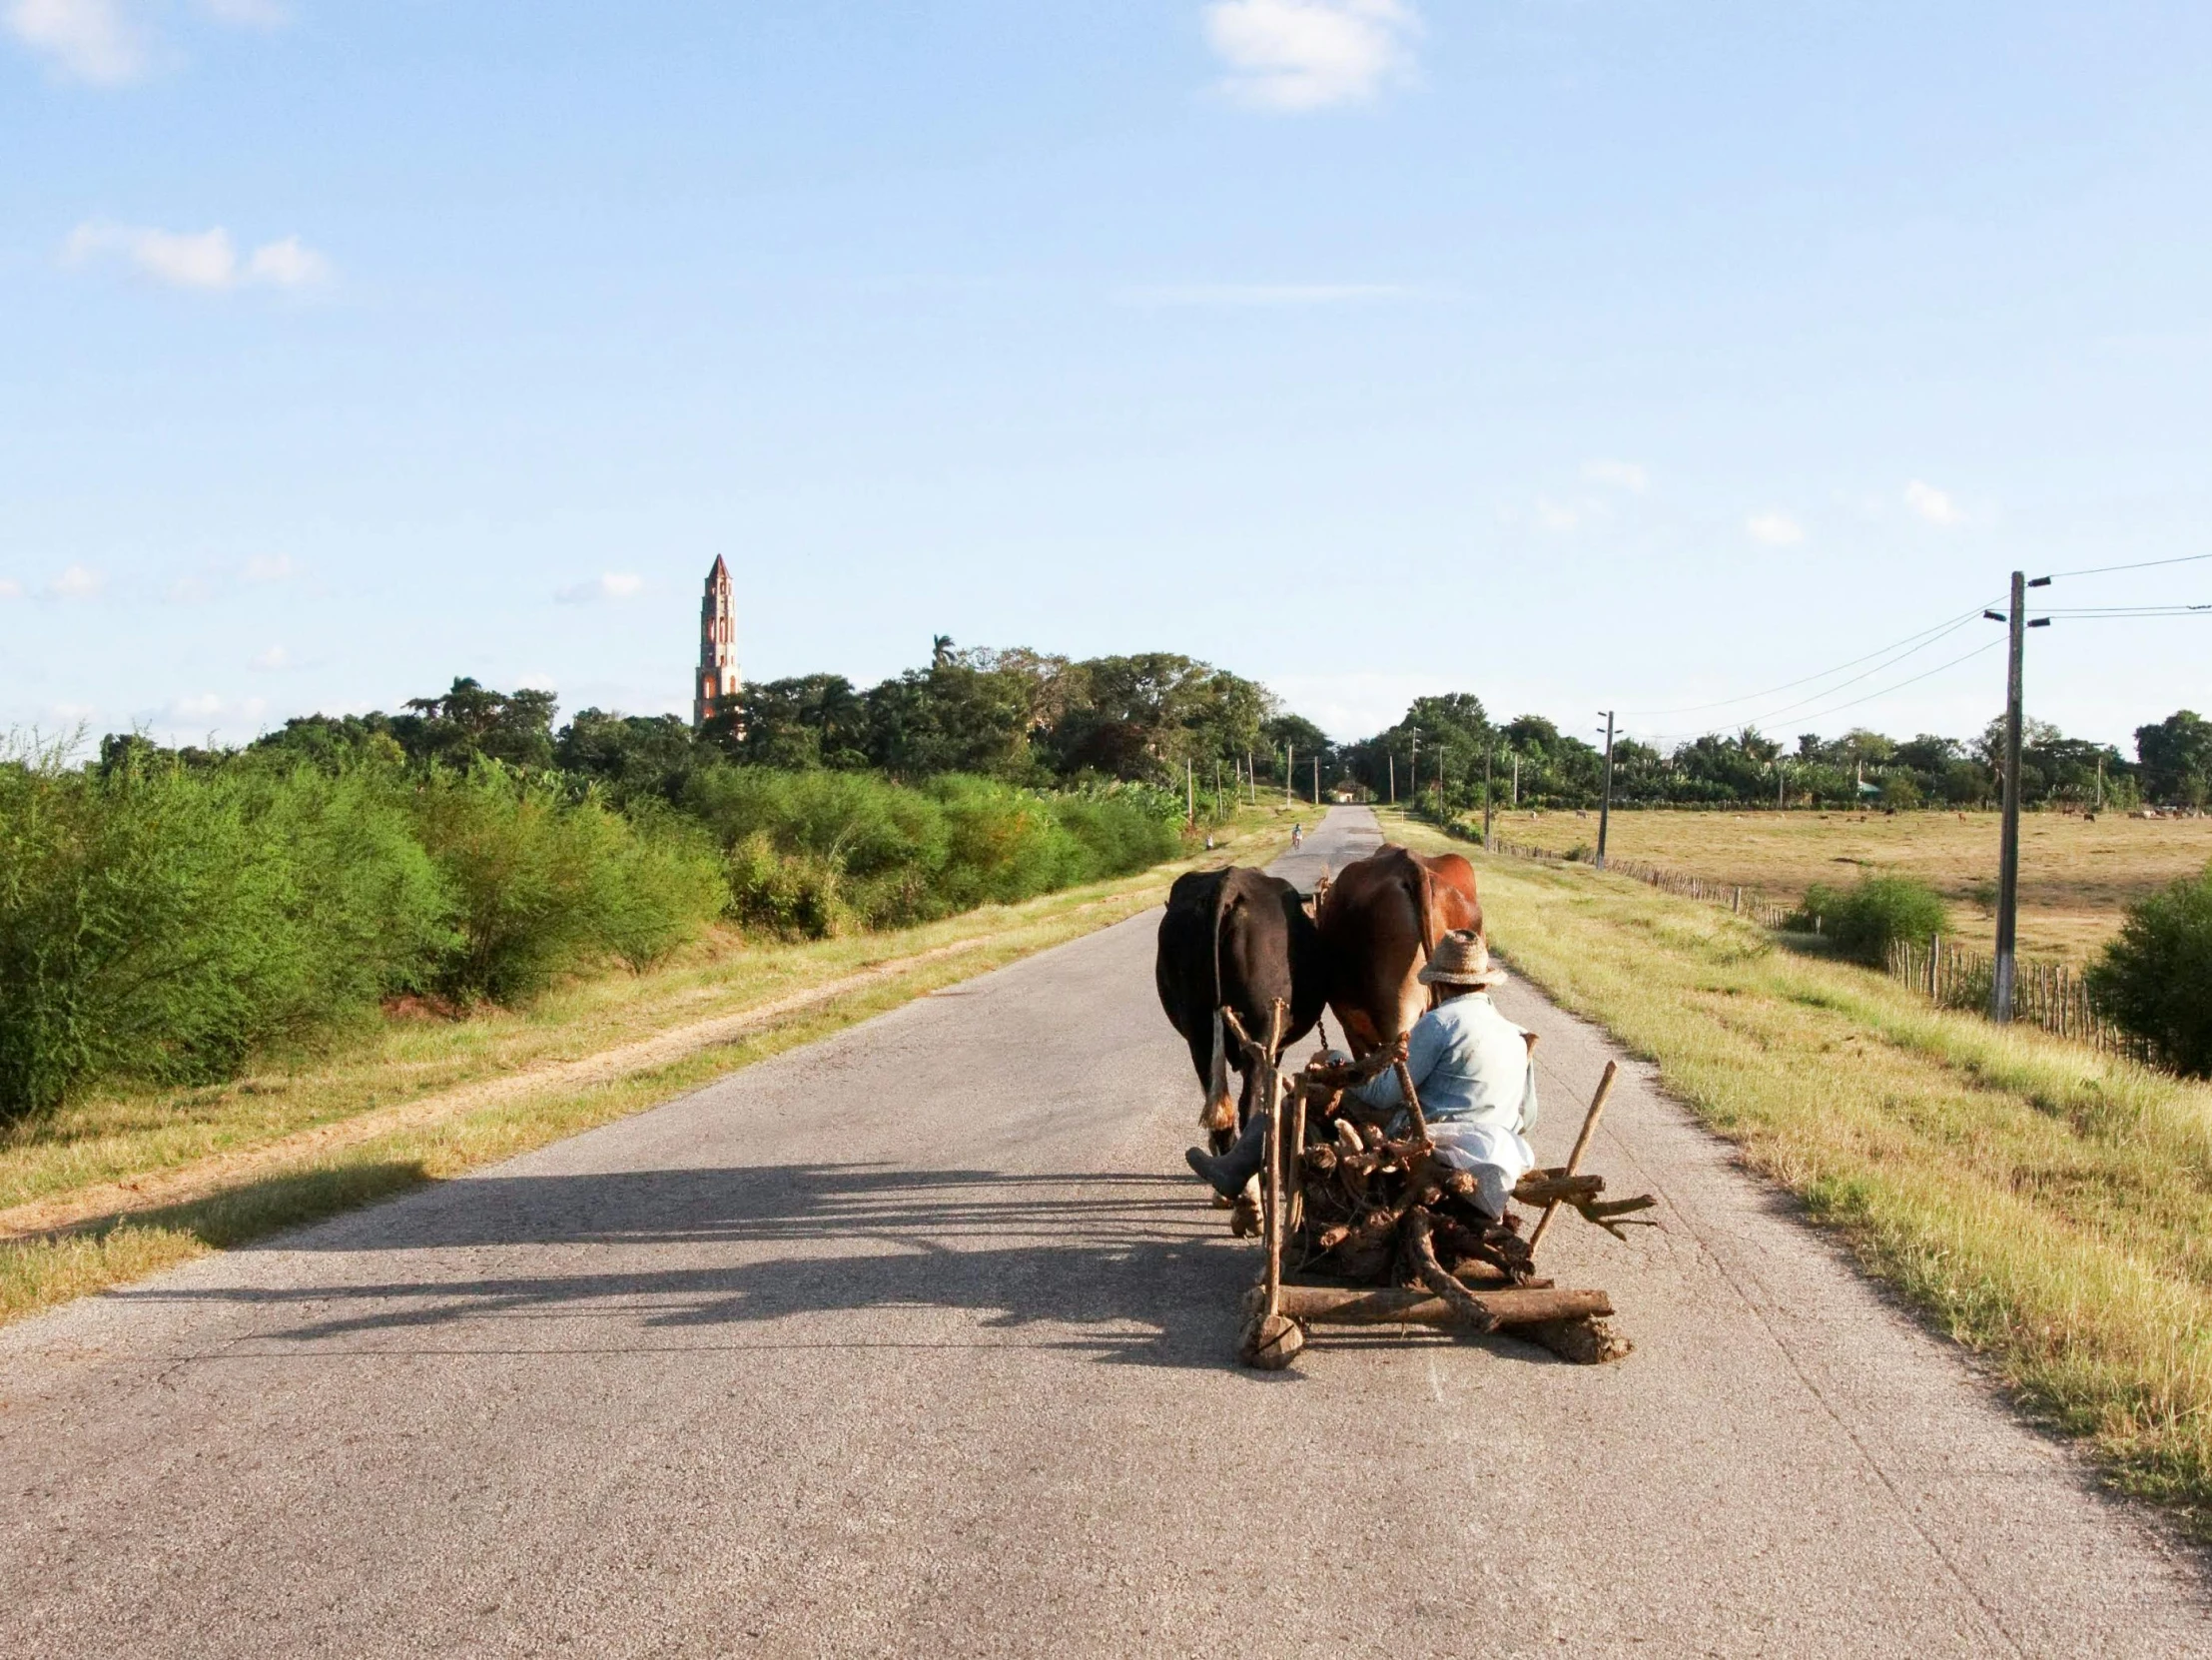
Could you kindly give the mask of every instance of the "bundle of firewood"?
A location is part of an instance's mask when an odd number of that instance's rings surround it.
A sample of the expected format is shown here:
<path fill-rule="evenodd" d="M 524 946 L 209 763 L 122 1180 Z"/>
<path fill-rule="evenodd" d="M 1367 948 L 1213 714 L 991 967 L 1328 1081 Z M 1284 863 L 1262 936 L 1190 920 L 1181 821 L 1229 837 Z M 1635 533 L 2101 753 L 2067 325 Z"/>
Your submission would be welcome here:
<path fill-rule="evenodd" d="M 1279 1079 L 1266 1106 L 1273 1124 L 1263 1209 L 1268 1265 L 1253 1293 L 1241 1349 L 1248 1364 L 1283 1366 L 1302 1348 L 1308 1323 L 1426 1323 L 1486 1332 L 1509 1327 L 1575 1360 L 1598 1361 L 1621 1357 L 1631 1346 L 1602 1323 L 1612 1304 L 1601 1291 L 1561 1290 L 1535 1272 L 1534 1248 L 1563 1205 L 1617 1237 L 1657 1203 L 1651 1196 L 1605 1202 L 1603 1178 L 1578 1173 L 1616 1074 L 1609 1064 L 1568 1165 L 1529 1173 L 1512 1192 L 1514 1202 L 1542 1212 L 1527 1238 L 1516 1215 L 1494 1220 L 1476 1204 L 1476 1178 L 1445 1161 L 1432 1140 L 1400 1046 L 1344 1067 L 1314 1061 L 1295 1079 Z M 1345 1092 L 1395 1066 L 1406 1108 L 1378 1114 Z M 1258 1060 L 1267 1053 L 1232 1022 L 1232 1034 Z"/>

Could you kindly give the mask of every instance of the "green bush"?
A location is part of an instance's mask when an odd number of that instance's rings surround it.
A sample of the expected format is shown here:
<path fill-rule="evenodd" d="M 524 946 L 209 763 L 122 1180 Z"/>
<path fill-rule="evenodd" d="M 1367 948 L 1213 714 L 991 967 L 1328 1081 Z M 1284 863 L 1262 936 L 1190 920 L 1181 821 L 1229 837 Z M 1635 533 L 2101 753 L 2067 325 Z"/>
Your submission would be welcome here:
<path fill-rule="evenodd" d="M 1881 966 L 1893 941 L 1920 940 L 1948 930 L 1947 910 L 1941 897 L 1924 883 L 1909 877 L 1868 875 L 1843 891 L 1818 883 L 1808 889 L 1792 924 L 1804 928 L 1818 928 L 1844 955 L 1874 966 Z"/>
<path fill-rule="evenodd" d="M 252 1050 L 368 1017 L 383 994 L 416 985 L 450 939 L 448 899 L 385 780 L 250 770 L 196 774 L 168 764 L 101 774 L 65 770 L 49 757 L 0 765 L 0 1118 L 50 1109 L 84 1080 L 109 1073 L 165 1083 L 199 1083 L 233 1074 Z"/>
<path fill-rule="evenodd" d="M 2126 1031 L 2149 1042 L 2163 1063 L 2189 1076 L 2212 1076 L 2212 865 L 2197 877 L 2184 879 L 2129 907 L 2121 931 L 2085 976 L 2089 993 L 2099 1011 Z"/>
<path fill-rule="evenodd" d="M 719 861 L 704 838 L 672 823 L 627 820 L 590 797 L 570 801 L 550 779 L 518 777 L 495 762 L 484 762 L 465 774 L 433 774 L 421 787 L 414 806 L 417 833 L 455 897 L 460 940 L 439 966 L 439 983 L 450 994 L 509 1002 L 533 996 L 558 979 L 612 958 L 642 969 L 691 937 L 725 906 L 729 895 Z"/>
<path fill-rule="evenodd" d="M 1057 797 L 974 776 L 944 775 L 913 788 L 867 773 L 720 766 L 692 778 L 683 802 L 726 850 L 731 916 L 742 925 L 785 936 L 824 937 L 849 930 L 903 926 L 992 903 L 1012 903 L 1073 884 L 1147 868 L 1178 851 L 1179 806 L 1164 792 L 1132 786 Z"/>

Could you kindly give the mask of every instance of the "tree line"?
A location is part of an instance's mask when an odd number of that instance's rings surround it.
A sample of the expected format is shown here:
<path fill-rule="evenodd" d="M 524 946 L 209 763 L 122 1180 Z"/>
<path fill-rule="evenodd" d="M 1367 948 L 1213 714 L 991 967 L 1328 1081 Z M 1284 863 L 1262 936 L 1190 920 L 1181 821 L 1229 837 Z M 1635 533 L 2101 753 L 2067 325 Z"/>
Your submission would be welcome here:
<path fill-rule="evenodd" d="M 1861 727 L 1831 739 L 1807 732 L 1790 744 L 1752 729 L 1704 735 L 1665 750 L 1630 738 L 1615 739 L 1612 799 L 1625 806 L 1773 806 L 1987 807 L 1999 799 L 2003 730 L 2001 718 L 1966 740 L 1925 733 L 1901 740 Z M 1322 775 L 1373 796 L 1438 805 L 1450 812 L 1480 810 L 1487 787 L 1496 805 L 1586 808 L 1597 804 L 1606 783 L 1603 742 L 1564 732 L 1550 720 L 1532 714 L 1494 724 L 1472 694 L 1417 698 L 1398 722 L 1379 734 L 1326 751 Z M 2030 807 L 2124 810 L 2147 803 L 2201 810 L 2212 798 L 2212 723 L 2187 709 L 2135 729 L 2132 760 L 2110 745 L 2067 736 L 2049 722 L 2024 722 L 2020 782 L 2023 802 Z"/>

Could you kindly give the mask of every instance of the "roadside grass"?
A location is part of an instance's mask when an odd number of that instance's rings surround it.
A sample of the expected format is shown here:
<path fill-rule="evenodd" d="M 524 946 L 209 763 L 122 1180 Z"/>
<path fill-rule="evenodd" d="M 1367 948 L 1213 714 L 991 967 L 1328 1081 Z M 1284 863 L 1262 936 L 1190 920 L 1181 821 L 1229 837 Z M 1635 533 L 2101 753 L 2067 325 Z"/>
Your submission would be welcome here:
<path fill-rule="evenodd" d="M 1994 812 L 1795 810 L 1789 812 L 1644 810 L 1614 812 L 1608 852 L 1684 875 L 1754 888 L 1775 902 L 1794 903 L 1813 882 L 1847 885 L 1860 872 L 1913 876 L 1930 884 L 1951 903 L 1953 928 L 1962 942 L 1986 954 L 1991 949 L 1999 822 Z M 2126 905 L 2212 863 L 2212 818 L 2145 821 L 2108 813 L 2093 822 L 2054 813 L 2027 813 L 2022 818 L 2020 948 L 2029 955 L 2083 964 L 2118 930 Z M 1505 840 L 1555 853 L 1596 844 L 1596 812 L 1500 813 L 1495 828 Z"/>
<path fill-rule="evenodd" d="M 2212 1086 L 2183 1082 L 2037 1033 L 1935 1009 L 1880 974 L 1807 952 L 1723 910 L 1580 867 L 1556 869 L 1482 855 L 1424 825 L 1392 820 L 1392 839 L 1475 858 L 1492 938 L 1520 973 L 1657 1065 L 1665 1087 L 1742 1150 L 1746 1163 L 1799 1195 L 1814 1219 L 1843 1231 L 1864 1263 L 1952 1337 L 1979 1352 L 2030 1412 L 2087 1441 L 2119 1488 L 2172 1506 L 2199 1538 L 2212 1538 Z"/>
<path fill-rule="evenodd" d="M 1130 917 L 1158 902 L 1176 873 L 1208 863 L 1263 863 L 1280 850 L 1282 809 L 1263 807 L 1238 816 L 1213 852 L 1010 906 L 992 906 L 914 929 L 790 945 L 756 945 L 725 933 L 653 973 L 596 977 L 557 990 L 521 1012 L 488 1011 L 463 1020 L 394 1018 L 367 1045 L 258 1072 L 219 1089 L 119 1094 L 89 1099 L 0 1135 L 0 1323 L 433 1180 L 447 1179 L 648 1108 L 755 1062 L 811 1042 L 934 991 Z M 277 1143 L 384 1109 L 569 1063 L 694 1024 L 807 995 L 881 966 L 882 976 L 771 1019 L 735 1039 L 578 1087 L 549 1075 L 545 1087 L 286 1159 Z M 213 1191 L 174 1205 L 120 1205 L 67 1229 L 7 1234 L 10 1209 L 68 1207 L 73 1196 L 161 1180 L 206 1163 L 240 1167 Z"/>

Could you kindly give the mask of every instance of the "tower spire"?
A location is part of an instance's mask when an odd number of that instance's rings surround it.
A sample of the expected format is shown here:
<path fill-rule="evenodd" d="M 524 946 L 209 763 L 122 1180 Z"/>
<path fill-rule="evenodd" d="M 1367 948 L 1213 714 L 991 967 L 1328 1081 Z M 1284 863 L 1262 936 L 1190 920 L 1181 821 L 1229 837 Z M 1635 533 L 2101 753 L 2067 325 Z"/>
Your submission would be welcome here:
<path fill-rule="evenodd" d="M 700 727 L 715 714 L 725 699 L 735 698 L 741 688 L 735 641 L 734 602 L 730 575 L 724 559 L 718 554 L 705 580 L 700 623 L 700 654 L 695 686 L 694 727 Z"/>

